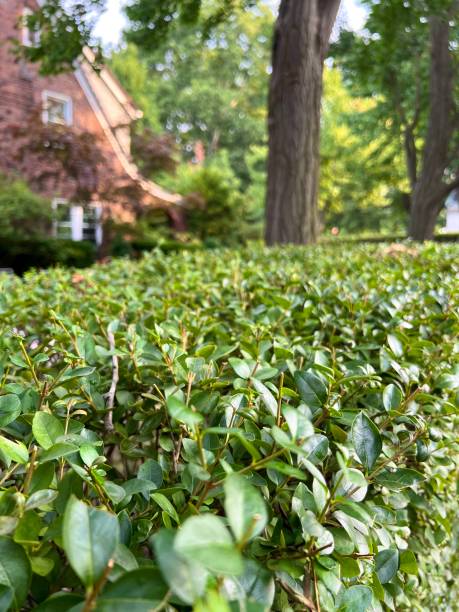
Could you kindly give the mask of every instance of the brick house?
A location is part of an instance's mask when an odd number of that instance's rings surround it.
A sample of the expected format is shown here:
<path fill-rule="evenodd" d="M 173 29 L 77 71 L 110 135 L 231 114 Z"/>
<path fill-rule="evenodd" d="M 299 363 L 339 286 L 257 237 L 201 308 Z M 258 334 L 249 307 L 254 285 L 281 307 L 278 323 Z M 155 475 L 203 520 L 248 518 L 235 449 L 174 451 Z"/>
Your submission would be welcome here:
<path fill-rule="evenodd" d="M 92 52 L 88 49 L 76 64 L 74 71 L 53 76 L 40 76 L 38 66 L 19 59 L 13 54 L 13 39 L 18 40 L 25 45 L 33 45 L 36 34 L 25 27 L 24 18 L 37 7 L 36 0 L 0 0 L 0 172 L 22 174 L 34 191 L 52 199 L 54 207 L 60 211 L 54 230 L 57 235 L 71 237 L 75 240 L 90 239 L 101 244 L 103 222 L 108 219 L 123 222 L 133 221 L 138 211 L 150 207 L 165 209 L 172 222 L 180 217 L 180 196 L 168 192 L 141 176 L 131 157 L 130 127 L 142 114 L 107 68 L 97 71 L 92 66 Z M 54 129 L 59 131 L 63 142 L 88 136 L 93 139 L 92 160 L 74 162 L 75 172 L 71 173 L 45 155 L 32 152 L 31 135 L 38 127 L 47 147 Z M 19 147 L 28 154 L 13 155 L 12 150 Z M 81 199 L 81 181 L 85 184 L 85 198 Z"/>

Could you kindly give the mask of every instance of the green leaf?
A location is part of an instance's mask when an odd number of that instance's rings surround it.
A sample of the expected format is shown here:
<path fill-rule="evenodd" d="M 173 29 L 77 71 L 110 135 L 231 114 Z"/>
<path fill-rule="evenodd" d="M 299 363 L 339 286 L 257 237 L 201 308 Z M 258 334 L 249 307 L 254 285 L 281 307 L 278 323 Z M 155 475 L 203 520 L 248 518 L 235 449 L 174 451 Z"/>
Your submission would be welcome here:
<path fill-rule="evenodd" d="M 304 441 L 301 448 L 304 452 L 307 460 L 314 465 L 316 465 L 324 461 L 328 454 L 329 448 L 329 442 L 327 437 L 321 434 L 313 434 Z"/>
<path fill-rule="evenodd" d="M 30 559 L 31 564 L 32 572 L 40 576 L 46 576 L 50 574 L 55 565 L 53 559 L 45 557 L 38 557 L 32 556 Z"/>
<path fill-rule="evenodd" d="M 192 605 L 196 600 L 204 594 L 209 575 L 207 571 L 193 559 L 189 560 L 178 553 L 175 546 L 176 536 L 174 532 L 162 529 L 150 539 L 154 550 L 155 556 L 163 576 L 173 593 L 177 596 L 186 604 Z"/>
<path fill-rule="evenodd" d="M 328 555 L 332 553 L 334 549 L 334 539 L 332 533 L 321 524 L 317 519 L 314 513 L 308 510 L 301 513 L 300 519 L 305 542 L 307 543 L 313 538 L 315 541 L 317 548 L 321 549 L 323 555 Z"/>
<path fill-rule="evenodd" d="M 385 549 L 378 553 L 375 558 L 375 563 L 376 573 L 381 584 L 385 584 L 391 581 L 395 576 L 399 568 L 399 551 L 396 549 Z"/>
<path fill-rule="evenodd" d="M 301 480 L 306 480 L 306 476 L 302 470 L 281 461 L 270 460 L 266 465 L 266 468 L 287 476 Z"/>
<path fill-rule="evenodd" d="M 255 389 L 260 395 L 263 403 L 268 411 L 274 416 L 276 416 L 278 408 L 277 401 L 274 397 L 270 390 L 261 382 L 255 378 L 251 378 L 252 382 Z"/>
<path fill-rule="evenodd" d="M 137 612 L 141 610 L 148 612 L 158 606 L 160 602 L 164 599 L 168 591 L 168 586 L 164 581 L 159 570 L 152 567 L 143 567 L 123 574 L 118 580 L 106 586 L 101 597 L 99 597 L 97 604 L 97 611 L 104 611 L 109 612 L 113 610 L 124 612 L 128 610 L 133 612 Z"/>
<path fill-rule="evenodd" d="M 14 541 L 20 544 L 38 546 L 39 542 L 39 535 L 42 530 L 44 525 L 42 520 L 38 513 L 37 513 L 32 510 L 23 513 L 17 526 L 14 535 Z"/>
<path fill-rule="evenodd" d="M 346 497 L 354 501 L 359 502 L 364 500 L 366 496 L 368 488 L 368 484 L 363 474 L 359 471 L 352 468 L 340 470 L 335 474 L 334 481 L 337 486 L 336 489 L 336 496 Z"/>
<path fill-rule="evenodd" d="M 203 416 L 195 412 L 188 407 L 180 400 L 175 396 L 170 396 L 167 400 L 166 404 L 169 414 L 175 419 L 191 428 L 203 421 Z"/>
<path fill-rule="evenodd" d="M 235 372 L 240 378 L 244 379 L 248 379 L 251 377 L 254 367 L 251 367 L 248 363 L 243 360 L 236 358 L 229 358 L 229 363 Z"/>
<path fill-rule="evenodd" d="M 21 403 L 17 395 L 11 394 L 8 394 L 0 396 L 0 427 L 4 427 L 14 421 L 21 413 Z"/>
<path fill-rule="evenodd" d="M 188 518 L 183 525 L 176 538 L 175 545 L 177 552 L 189 560 L 194 560 L 215 574 L 239 575 L 243 569 L 241 555 L 236 548 L 226 527 L 221 519 L 215 515 L 205 514 Z"/>
<path fill-rule="evenodd" d="M 135 478 L 125 482 L 121 485 L 124 490 L 126 495 L 132 495 L 140 493 L 145 493 L 149 494 L 151 490 L 155 490 L 157 487 L 155 483 L 149 480 L 143 480 L 139 478 Z"/>
<path fill-rule="evenodd" d="M 75 445 L 67 443 L 57 443 L 52 446 L 47 450 L 40 455 L 39 459 L 41 464 L 50 461 L 51 461 L 65 457 L 79 451 L 79 447 Z"/>
<path fill-rule="evenodd" d="M 328 393 L 327 387 L 322 378 L 314 370 L 310 369 L 308 370 L 295 372 L 294 376 L 295 382 L 301 398 L 309 408 L 310 408 L 315 412 L 322 408 L 327 399 Z"/>
<path fill-rule="evenodd" d="M 441 375 L 436 384 L 440 389 L 459 390 L 459 369 L 456 369 L 456 371 L 452 373 L 446 373 Z"/>
<path fill-rule="evenodd" d="M 8 589 L 11 589 L 13 596 L 14 607 L 20 609 L 26 598 L 28 593 L 31 577 L 31 570 L 29 561 L 23 548 L 11 540 L 5 537 L 0 537 L 0 585 L 4 585 L 7 589 L 0 590 L 0 600 L 9 600 Z"/>
<path fill-rule="evenodd" d="M 40 490 L 32 494 L 28 499 L 25 505 L 25 510 L 31 510 L 36 508 L 40 508 L 49 504 L 58 496 L 58 491 L 49 489 L 43 489 L 45 490 Z"/>
<path fill-rule="evenodd" d="M 63 424 L 54 416 L 48 413 L 40 411 L 35 414 L 32 423 L 32 432 L 37 442 L 43 449 L 48 450 L 54 445 L 59 437 L 64 435 L 65 432 Z"/>
<path fill-rule="evenodd" d="M 108 563 L 115 553 L 119 538 L 119 526 L 117 517 L 105 511 L 94 509 L 72 496 L 68 502 L 64 515 L 63 526 L 63 548 L 74 571 L 79 576 L 86 588 L 93 586 L 102 575 Z"/>
<path fill-rule="evenodd" d="M 389 346 L 396 357 L 402 357 L 403 353 L 403 345 L 399 338 L 393 334 L 389 334 L 387 337 L 387 341 L 389 345 Z"/>
<path fill-rule="evenodd" d="M 82 366 L 67 370 L 61 378 L 61 382 L 64 383 L 75 379 L 88 377 L 95 372 L 95 368 L 93 367 Z"/>
<path fill-rule="evenodd" d="M 88 443 L 89 444 L 82 444 L 80 448 L 79 447 L 79 452 L 80 456 L 84 463 L 87 467 L 91 467 L 94 463 L 94 462 L 98 460 L 100 456 L 97 450 L 93 445 Z"/>
<path fill-rule="evenodd" d="M 277 426 L 273 426 L 270 433 L 277 444 L 283 448 L 287 448 L 292 450 L 296 448 L 288 434 L 278 427 Z"/>
<path fill-rule="evenodd" d="M 313 494 L 316 506 L 319 513 L 325 508 L 329 494 L 328 487 L 322 482 L 314 478 L 313 481 Z"/>
<path fill-rule="evenodd" d="M 393 471 L 389 470 L 385 470 L 381 472 L 376 476 L 375 481 L 379 484 L 393 490 L 400 490 L 414 485 L 425 480 L 425 477 L 417 471 L 409 468 L 399 468 Z"/>
<path fill-rule="evenodd" d="M 36 612 L 64 612 L 80 610 L 81 609 L 76 606 L 85 600 L 82 596 L 75 593 L 59 592 L 52 595 L 42 603 L 35 608 Z"/>
<path fill-rule="evenodd" d="M 256 488 L 249 484 L 248 480 L 242 476 L 237 474 L 232 474 L 226 477 L 224 485 L 225 499 L 224 505 L 226 514 L 231 529 L 235 537 L 238 542 L 246 542 L 255 537 L 263 531 L 268 521 L 268 514 L 265 502 L 262 496 Z"/>
<path fill-rule="evenodd" d="M 152 493 L 151 497 L 160 507 L 163 511 L 167 513 L 177 524 L 180 524 L 180 520 L 178 515 L 174 507 L 171 503 L 166 496 L 160 493 Z"/>
<path fill-rule="evenodd" d="M 40 490 L 49 488 L 53 480 L 55 473 L 55 466 L 50 463 L 46 463 L 37 466 L 34 470 L 29 490 L 31 494 Z"/>
<path fill-rule="evenodd" d="M 340 569 L 342 578 L 354 578 L 361 575 L 362 572 L 360 566 L 358 560 L 351 557 L 341 557 L 339 560 Z M 341 541 L 338 546 L 335 539 L 335 550 L 339 553 L 339 547 L 343 545 Z M 351 545 L 351 554 L 353 549 Z M 334 534 L 337 532 L 333 532 Z"/>
<path fill-rule="evenodd" d="M 0 435 L 0 451 L 2 451 L 8 459 L 16 463 L 22 464 L 26 464 L 29 459 L 29 454 L 27 449 L 25 445 L 21 442 L 14 442 Z"/>
<path fill-rule="evenodd" d="M 365 612 L 372 606 L 373 593 L 370 588 L 360 585 L 355 585 L 347 589 L 343 597 L 340 609 L 343 612 Z"/>
<path fill-rule="evenodd" d="M 0 583 L 0 610 L 4 611 L 9 610 L 13 602 L 14 596 L 14 592 L 12 588 L 7 585 Z"/>
<path fill-rule="evenodd" d="M 159 463 L 153 459 L 147 459 L 138 469 L 137 477 L 143 480 L 147 480 L 153 482 L 156 486 L 156 488 L 160 488 L 163 482 L 163 472 L 161 467 Z"/>
<path fill-rule="evenodd" d="M 256 602 L 262 606 L 260 612 L 265 611 L 272 608 L 275 594 L 275 586 L 273 576 L 270 571 L 267 570 L 255 561 L 248 559 L 244 559 L 244 569 L 242 574 L 233 578 L 226 578 L 225 582 L 229 584 L 233 581 L 236 587 L 242 588 L 250 603 Z M 247 606 L 247 612 L 251 609 Z"/>
<path fill-rule="evenodd" d="M 352 441 L 358 457 L 367 471 L 371 470 L 375 464 L 382 450 L 382 442 L 381 437 L 377 428 L 371 420 L 361 411 L 353 421 L 352 428 Z"/>
<path fill-rule="evenodd" d="M 9 516 L 0 516 L 0 536 L 9 535 L 14 531 L 17 525 L 19 520 L 17 517 Z"/>
<path fill-rule="evenodd" d="M 126 497 L 126 493 L 122 486 L 120 486 L 110 481 L 105 480 L 103 484 L 104 489 L 111 501 L 115 504 L 119 504 Z"/>
<path fill-rule="evenodd" d="M 383 402 L 384 408 L 388 411 L 393 410 L 397 410 L 400 406 L 402 402 L 403 397 L 402 392 L 398 386 L 394 384 L 390 384 L 383 390 Z"/>
<path fill-rule="evenodd" d="M 292 436 L 296 440 L 301 440 L 308 438 L 314 434 L 314 427 L 307 413 L 308 409 L 303 406 L 293 407 L 288 405 L 283 407 L 282 411 Z"/>
<path fill-rule="evenodd" d="M 416 558 L 413 552 L 409 550 L 405 550 L 400 553 L 400 570 L 408 574 L 413 575 L 418 575 L 418 566 Z"/>

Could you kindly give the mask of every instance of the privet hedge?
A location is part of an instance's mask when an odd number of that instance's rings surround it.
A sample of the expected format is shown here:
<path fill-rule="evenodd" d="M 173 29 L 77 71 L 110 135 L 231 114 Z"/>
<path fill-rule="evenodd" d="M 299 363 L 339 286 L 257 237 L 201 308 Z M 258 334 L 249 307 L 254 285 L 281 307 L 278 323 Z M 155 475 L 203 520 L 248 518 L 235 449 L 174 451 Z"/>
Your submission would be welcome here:
<path fill-rule="evenodd" d="M 139 262 L 118 261 L 79 272 L 57 270 L 0 280 L 1 359 L 0 364 L 0 609 L 129 611 L 194 610 L 198 612 L 315 610 L 356 612 L 388 610 L 453 610 L 457 604 L 457 520 L 459 341 L 457 246 L 372 247 L 226 251 L 149 255 Z"/>

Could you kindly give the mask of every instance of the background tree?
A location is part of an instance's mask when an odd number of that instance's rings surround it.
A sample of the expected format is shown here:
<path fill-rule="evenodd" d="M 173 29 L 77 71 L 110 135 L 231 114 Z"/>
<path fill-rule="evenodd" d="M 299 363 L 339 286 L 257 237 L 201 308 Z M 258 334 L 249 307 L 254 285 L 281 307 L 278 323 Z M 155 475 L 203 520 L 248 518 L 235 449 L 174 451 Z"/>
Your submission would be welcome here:
<path fill-rule="evenodd" d="M 270 60 L 270 42 L 274 18 L 273 12 L 267 7 L 262 6 L 255 11 L 238 12 L 230 16 L 227 21 L 218 25 L 207 37 L 203 36 L 202 28 L 181 25 L 171 30 L 167 39 L 151 49 L 140 49 L 132 42 L 111 56 L 110 65 L 129 92 L 144 111 L 145 119 L 153 129 L 166 131 L 174 136 L 179 144 L 183 159 L 190 160 L 195 157 L 196 147 L 202 145 L 204 157 L 210 158 L 223 150 L 228 152 L 231 167 L 246 187 L 249 177 L 245 156 L 250 146 L 266 144 L 266 101 Z"/>
<path fill-rule="evenodd" d="M 324 91 L 322 108 L 321 161 L 319 200 L 319 212 L 322 225 L 328 228 L 335 226 L 346 233 L 360 233 L 364 232 L 400 234 L 406 231 L 407 213 L 403 208 L 400 193 L 407 189 L 403 155 L 393 137 L 387 143 L 386 132 L 373 118 L 377 101 L 367 97 L 356 97 L 344 84 L 341 71 L 336 68 L 326 68 L 324 75 Z"/>
<path fill-rule="evenodd" d="M 459 32 L 457 18 L 459 4 L 454 0 L 392 0 L 382 3 L 366 0 L 369 10 L 369 16 L 363 33 L 343 32 L 334 53 L 345 72 L 346 80 L 355 94 L 377 100 L 372 117 L 387 133 L 387 143 L 391 148 L 396 141 L 404 150 L 408 183 L 408 205 L 410 209 L 409 235 L 420 240 L 432 237 L 438 215 L 448 194 L 459 185 L 458 96 L 454 75 L 457 71 Z"/>
<path fill-rule="evenodd" d="M 318 233 L 317 205 L 319 174 L 320 113 L 321 107 L 323 68 L 332 30 L 340 4 L 339 0 L 312 0 L 305 2 L 282 0 L 274 35 L 272 76 L 270 85 L 268 126 L 269 132 L 268 180 L 266 208 L 266 240 L 268 244 L 281 243 L 306 243 L 315 241 Z"/>

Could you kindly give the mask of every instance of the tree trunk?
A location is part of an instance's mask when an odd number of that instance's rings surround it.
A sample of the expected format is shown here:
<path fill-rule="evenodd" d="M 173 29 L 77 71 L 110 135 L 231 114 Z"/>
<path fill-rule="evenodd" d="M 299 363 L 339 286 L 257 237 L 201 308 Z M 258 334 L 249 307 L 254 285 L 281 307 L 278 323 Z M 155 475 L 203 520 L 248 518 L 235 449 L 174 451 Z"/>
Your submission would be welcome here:
<path fill-rule="evenodd" d="M 331 33 L 341 0 L 282 0 L 275 31 L 273 47 L 273 69 L 270 87 L 268 124 L 269 130 L 268 178 L 266 212 L 266 244 L 287 243 L 307 244 L 316 240 L 318 230 L 317 205 L 319 174 L 319 147 L 321 102 L 323 82 L 323 67 Z"/>
<path fill-rule="evenodd" d="M 448 166 L 448 159 L 449 147 L 453 131 L 453 75 L 452 58 L 449 46 L 449 15 L 444 17 L 434 16 L 430 20 L 431 55 L 430 76 L 430 107 L 428 125 L 423 154 L 422 167 L 413 190 L 409 232 L 409 236 L 416 240 L 424 241 L 433 237 L 436 221 L 445 199 L 448 194 L 448 188 L 443 181 L 445 171 Z"/>

